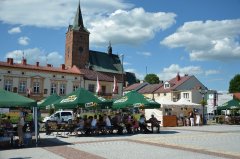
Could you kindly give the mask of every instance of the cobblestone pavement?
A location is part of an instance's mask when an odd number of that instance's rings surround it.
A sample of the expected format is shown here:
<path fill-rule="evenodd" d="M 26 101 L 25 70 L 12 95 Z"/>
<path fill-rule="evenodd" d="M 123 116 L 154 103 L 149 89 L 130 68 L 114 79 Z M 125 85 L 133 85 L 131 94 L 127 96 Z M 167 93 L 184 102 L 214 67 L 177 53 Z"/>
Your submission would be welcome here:
<path fill-rule="evenodd" d="M 41 137 L 39 147 L 31 148 L 13 149 L 0 151 L 0 159 L 25 159 L 29 158 L 34 159 L 41 159 L 46 158 L 61 159 L 65 158 L 70 159 L 80 158 L 95 159 L 100 159 L 104 158 L 113 159 L 147 159 L 163 158 L 182 159 L 194 158 L 197 159 L 216 159 L 225 158 L 240 159 L 240 126 L 232 125 L 207 125 L 209 126 L 191 127 L 173 127 L 161 128 L 161 134 L 140 134 L 116 136 L 118 135 L 108 136 L 82 137 L 68 136 L 70 137 L 57 137 L 52 135 L 48 136 L 41 134 Z"/>

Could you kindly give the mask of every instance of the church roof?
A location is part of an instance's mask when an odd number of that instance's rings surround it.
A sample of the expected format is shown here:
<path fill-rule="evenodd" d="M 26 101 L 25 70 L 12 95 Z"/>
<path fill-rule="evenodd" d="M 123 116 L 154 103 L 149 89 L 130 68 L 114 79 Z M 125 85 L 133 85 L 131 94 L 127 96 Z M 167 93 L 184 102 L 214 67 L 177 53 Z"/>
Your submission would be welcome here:
<path fill-rule="evenodd" d="M 89 62 L 91 69 L 96 70 L 94 71 L 106 72 L 113 73 L 122 74 L 123 70 L 122 69 L 122 65 L 118 55 L 113 54 L 109 54 L 97 51 L 94 51 L 90 50 L 89 53 Z"/>
<path fill-rule="evenodd" d="M 79 0 L 78 9 L 77 7 L 77 12 L 76 12 L 74 20 L 73 25 L 69 25 L 69 28 L 75 30 L 80 30 L 80 29 L 85 31 L 89 33 L 89 32 L 84 26 L 82 15 L 81 11 L 80 2 Z"/>
<path fill-rule="evenodd" d="M 100 81 L 104 81 L 113 82 L 114 79 L 112 77 L 108 76 L 105 74 L 98 72 L 88 69 L 80 69 L 80 72 L 84 74 L 83 75 L 85 79 L 90 80 L 96 81 L 98 76 L 98 80 Z"/>

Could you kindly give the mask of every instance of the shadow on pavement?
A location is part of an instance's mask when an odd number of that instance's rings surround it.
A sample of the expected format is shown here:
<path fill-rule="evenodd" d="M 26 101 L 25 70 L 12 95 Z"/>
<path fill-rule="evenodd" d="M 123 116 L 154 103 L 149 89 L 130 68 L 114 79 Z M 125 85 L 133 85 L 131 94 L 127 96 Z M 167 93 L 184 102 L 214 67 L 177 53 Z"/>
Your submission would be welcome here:
<path fill-rule="evenodd" d="M 177 131 L 171 131 L 167 130 L 163 130 L 159 133 L 162 134 L 175 134 L 180 132 Z"/>

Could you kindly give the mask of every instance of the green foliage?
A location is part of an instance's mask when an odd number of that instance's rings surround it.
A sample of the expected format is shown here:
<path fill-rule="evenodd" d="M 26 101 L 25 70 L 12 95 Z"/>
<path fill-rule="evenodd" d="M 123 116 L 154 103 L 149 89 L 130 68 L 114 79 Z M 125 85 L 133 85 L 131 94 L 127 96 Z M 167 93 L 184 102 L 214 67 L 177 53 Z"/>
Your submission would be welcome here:
<path fill-rule="evenodd" d="M 50 108 L 49 111 L 49 116 L 53 114 L 55 111 L 55 109 L 54 108 Z"/>
<path fill-rule="evenodd" d="M 208 104 L 206 100 L 201 100 L 200 103 L 201 105 L 205 105 L 204 106 Z"/>
<path fill-rule="evenodd" d="M 233 79 L 232 78 L 229 84 L 229 93 L 233 93 L 240 92 L 240 74 L 236 74 L 238 75 L 235 75 Z"/>
<path fill-rule="evenodd" d="M 144 81 L 149 83 L 152 84 L 158 84 L 160 82 L 159 77 L 155 74 L 147 74 L 144 79 Z"/>

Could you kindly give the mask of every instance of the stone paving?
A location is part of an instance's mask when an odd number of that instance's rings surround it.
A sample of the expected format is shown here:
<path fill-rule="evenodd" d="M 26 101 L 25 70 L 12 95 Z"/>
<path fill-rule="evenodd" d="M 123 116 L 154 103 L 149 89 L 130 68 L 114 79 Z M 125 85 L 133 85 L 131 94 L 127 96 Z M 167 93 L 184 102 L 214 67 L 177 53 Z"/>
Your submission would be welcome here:
<path fill-rule="evenodd" d="M 53 135 L 49 135 L 41 134 L 41 137 L 39 147 L 35 148 L 28 148 L 4 150 L 0 150 L 0 159 L 23 159 L 27 158 L 36 159 L 50 158 L 59 159 L 65 158 L 70 159 L 80 158 L 97 159 L 107 158 L 110 159 L 147 159 L 163 158 L 182 159 L 194 158 L 199 159 L 214 159 L 227 158 L 240 159 L 240 126 L 234 125 L 207 125 L 209 126 L 191 127 L 173 127 L 161 128 L 161 134 L 147 134 L 125 135 L 119 136 L 115 135 L 109 136 L 81 137 L 70 136 L 68 137 L 57 137 Z"/>

